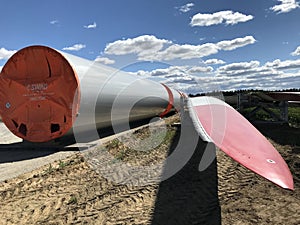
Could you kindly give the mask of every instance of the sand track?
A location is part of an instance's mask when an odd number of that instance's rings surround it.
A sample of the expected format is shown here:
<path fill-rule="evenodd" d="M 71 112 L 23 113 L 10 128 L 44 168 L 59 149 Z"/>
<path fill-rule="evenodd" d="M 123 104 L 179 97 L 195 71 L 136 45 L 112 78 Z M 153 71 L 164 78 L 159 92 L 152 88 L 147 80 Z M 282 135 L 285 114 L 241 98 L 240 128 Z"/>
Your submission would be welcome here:
<path fill-rule="evenodd" d="M 300 190 L 299 167 L 294 167 L 300 162 L 300 158 L 299 154 L 294 154 L 291 146 L 281 146 L 273 142 L 273 144 L 290 164 L 290 168 L 293 174 L 295 185 L 295 190 L 294 192 L 282 189 L 278 187 L 261 177 L 251 172 L 242 166 L 239 165 L 228 157 L 222 152 L 218 152 L 218 166 L 219 188 L 219 197 L 222 210 L 222 220 L 227 222 L 224 224 L 282 224 L 293 225 L 300 224 Z"/>
<path fill-rule="evenodd" d="M 7 179 L 0 183 L 0 224 L 219 224 L 218 217 L 222 220 L 222 224 L 228 225 L 251 224 L 278 224 L 296 225 L 300 224 L 300 157 L 299 146 L 296 142 L 291 145 L 280 145 L 273 141 L 273 143 L 286 160 L 293 174 L 295 183 L 295 192 L 284 190 L 244 168 L 220 151 L 217 151 L 217 161 L 218 171 L 214 165 L 204 173 L 197 171 L 201 154 L 195 154 L 186 166 L 177 174 L 165 182 L 143 186 L 129 186 L 125 184 L 117 184 L 107 179 L 93 169 L 82 153 L 73 153 L 66 158 L 51 162 L 32 171 L 24 173 L 15 178 Z M 154 154 L 148 154 L 144 157 L 149 157 L 145 162 L 151 163 L 156 159 L 163 158 L 166 152 L 162 151 L 160 156 L 157 150 Z M 128 160 L 135 159 L 129 153 Z"/>

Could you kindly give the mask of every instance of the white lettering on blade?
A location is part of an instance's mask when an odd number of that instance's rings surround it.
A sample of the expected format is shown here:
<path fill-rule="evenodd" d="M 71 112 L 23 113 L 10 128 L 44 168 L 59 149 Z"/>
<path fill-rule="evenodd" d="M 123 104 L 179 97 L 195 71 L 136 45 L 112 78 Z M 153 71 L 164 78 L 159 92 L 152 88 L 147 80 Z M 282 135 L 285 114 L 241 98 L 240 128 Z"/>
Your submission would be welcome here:
<path fill-rule="evenodd" d="M 29 84 L 27 85 L 27 89 L 31 91 L 40 91 L 47 90 L 48 86 L 48 84 L 46 83 L 37 83 L 33 84 Z"/>

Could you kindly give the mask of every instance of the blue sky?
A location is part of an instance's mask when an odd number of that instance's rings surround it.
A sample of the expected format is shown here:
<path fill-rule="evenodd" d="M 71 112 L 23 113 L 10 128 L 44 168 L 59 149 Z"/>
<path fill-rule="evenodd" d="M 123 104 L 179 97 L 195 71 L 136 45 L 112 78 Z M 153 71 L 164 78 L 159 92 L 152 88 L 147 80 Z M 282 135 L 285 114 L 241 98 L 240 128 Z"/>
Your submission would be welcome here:
<path fill-rule="evenodd" d="M 294 0 L 202 0 L 188 1 L 166 0 L 84 0 L 59 0 L 45 1 L 29 0 L 23 1 L 11 0 L 1 1 L 0 26 L 1 30 L 0 47 L 0 69 L 14 52 L 29 45 L 46 45 L 82 57 L 122 69 L 135 74 L 164 82 L 178 89 L 191 93 L 210 91 L 215 89 L 224 90 L 249 89 L 271 89 L 300 88 L 300 4 Z"/>

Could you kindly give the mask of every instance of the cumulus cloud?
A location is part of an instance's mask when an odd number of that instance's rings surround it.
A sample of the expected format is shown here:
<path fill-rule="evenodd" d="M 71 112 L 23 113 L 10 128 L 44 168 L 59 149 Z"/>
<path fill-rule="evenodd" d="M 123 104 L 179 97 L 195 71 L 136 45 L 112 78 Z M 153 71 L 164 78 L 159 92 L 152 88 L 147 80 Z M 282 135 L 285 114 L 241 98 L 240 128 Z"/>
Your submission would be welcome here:
<path fill-rule="evenodd" d="M 141 76 L 145 77 L 159 79 L 163 80 L 160 81 L 175 89 L 183 91 L 187 93 L 193 93 L 202 92 L 204 88 L 207 90 L 214 90 L 211 85 L 215 85 L 215 81 L 212 83 L 213 75 L 213 68 L 208 66 L 209 67 L 201 66 L 169 66 L 171 67 L 160 69 L 155 69 L 151 71 L 147 71 L 139 70 L 138 72 L 132 73 Z"/>
<path fill-rule="evenodd" d="M 242 76 L 244 77 L 249 75 L 256 74 L 260 73 L 266 70 L 265 68 L 261 67 L 260 68 L 260 63 L 257 61 L 252 61 L 248 62 L 243 62 L 233 63 L 223 66 L 219 67 L 217 70 L 217 76 L 223 76 L 230 77 L 234 76 L 235 77 Z"/>
<path fill-rule="evenodd" d="M 250 44 L 254 44 L 256 41 L 254 37 L 252 36 L 245 36 L 247 37 L 232 39 L 234 40 L 226 40 L 218 42 L 217 45 L 220 49 L 228 51 L 229 50 L 234 50 L 234 49 L 242 47 Z"/>
<path fill-rule="evenodd" d="M 0 47 L 0 60 L 7 59 L 9 59 L 15 52 L 16 54 L 16 50 L 8 50 L 2 47 L 1 49 Z"/>
<path fill-rule="evenodd" d="M 61 50 L 74 51 L 78 51 L 86 47 L 86 45 L 82 44 L 73 44 L 75 45 L 69 47 L 65 47 Z"/>
<path fill-rule="evenodd" d="M 95 29 L 97 26 L 96 22 L 92 23 L 94 24 L 85 25 L 84 28 L 89 29 Z"/>
<path fill-rule="evenodd" d="M 209 26 L 216 25 L 224 23 L 227 25 L 234 25 L 241 22 L 246 22 L 252 20 L 254 17 L 251 15 L 246 15 L 239 12 L 234 12 L 230 10 L 226 10 L 228 11 L 221 11 L 214 13 L 211 14 L 207 13 L 199 13 L 193 16 L 190 23 L 191 26 Z"/>
<path fill-rule="evenodd" d="M 218 59 L 209 59 L 203 62 L 206 63 L 204 64 L 210 65 L 225 64 L 225 61 Z"/>
<path fill-rule="evenodd" d="M 222 66 L 214 70 L 210 67 L 200 66 L 172 66 L 162 69 L 157 69 L 150 71 L 144 71 L 140 70 L 134 74 L 150 77 L 158 77 L 164 80 L 163 82 L 176 89 L 189 93 L 197 93 L 210 92 L 214 90 L 229 90 L 252 89 L 277 90 L 291 88 L 298 88 L 300 85 L 300 71 L 291 71 L 290 69 L 300 68 L 300 60 L 289 60 L 285 61 L 275 60 L 272 62 L 268 62 L 262 65 L 259 61 L 254 60 L 247 62 L 237 62 Z"/>
<path fill-rule="evenodd" d="M 218 53 L 218 48 L 216 44 L 210 43 L 204 43 L 206 44 L 198 45 L 191 45 L 187 44 L 181 45 L 176 44 L 172 45 L 163 51 L 159 52 L 156 56 L 159 60 L 164 60 L 183 59 L 187 59 L 200 58 L 206 56 L 207 56 Z"/>
<path fill-rule="evenodd" d="M 0 66 L 0 73 L 2 70 L 3 66 Z"/>
<path fill-rule="evenodd" d="M 188 72 L 193 74 L 196 73 L 209 73 L 213 71 L 213 68 L 210 66 L 204 67 L 206 66 L 196 66 L 192 67 L 192 68 L 188 70 Z"/>
<path fill-rule="evenodd" d="M 49 22 L 51 23 L 50 24 L 54 25 L 59 24 L 59 21 L 57 20 L 53 20 Z"/>
<path fill-rule="evenodd" d="M 282 61 L 279 59 L 277 59 L 272 62 L 268 62 L 265 64 L 268 68 L 269 67 L 279 70 L 285 70 L 296 69 L 300 69 L 300 59 L 298 60 L 290 60 Z"/>
<path fill-rule="evenodd" d="M 273 12 L 282 13 L 287 13 L 297 8 L 299 8 L 299 2 L 296 2 L 296 0 L 277 0 L 281 3 L 270 8 Z"/>
<path fill-rule="evenodd" d="M 156 56 L 160 59 L 168 60 L 177 59 L 188 59 L 199 58 L 207 56 L 218 53 L 221 50 L 225 50 L 227 51 L 236 49 L 251 44 L 255 43 L 255 38 L 251 36 L 245 36 L 247 37 L 232 39 L 234 40 L 227 40 L 216 43 L 207 43 L 200 45 L 187 45 L 189 44 L 180 45 L 176 44 L 172 45 L 163 51 L 159 52 Z"/>
<path fill-rule="evenodd" d="M 291 53 L 292 56 L 296 56 L 300 55 L 300 46 L 298 46 L 295 51 Z"/>
<path fill-rule="evenodd" d="M 188 3 L 184 5 L 180 7 L 179 6 L 179 11 L 183 12 L 184 13 L 189 12 L 192 8 L 194 5 L 194 3 Z"/>
<path fill-rule="evenodd" d="M 217 43 L 206 43 L 199 45 L 181 44 L 183 45 L 174 44 L 170 41 L 163 39 L 159 39 L 154 36 L 144 35 L 132 39 L 120 40 L 114 42 L 107 45 L 104 51 L 105 54 L 123 55 L 130 54 L 136 54 L 139 60 L 153 61 L 162 60 L 187 59 L 201 58 L 202 57 L 207 56 L 218 53 L 220 50 L 224 50 L 228 51 L 251 44 L 255 43 L 256 40 L 251 36 L 247 36 L 242 38 L 238 38 L 231 40 L 222 41 Z"/>
<path fill-rule="evenodd" d="M 98 56 L 94 61 L 99 62 L 104 64 L 108 64 L 106 65 L 110 64 L 114 64 L 115 62 L 115 61 L 106 57 L 102 57 Z"/>
<path fill-rule="evenodd" d="M 248 62 L 243 62 L 233 63 L 223 66 L 219 67 L 217 70 L 217 76 L 236 77 L 251 78 L 249 77 L 254 75 L 260 77 L 265 76 L 277 75 L 283 73 L 270 66 L 268 67 L 266 64 L 262 66 L 261 66 L 259 61 L 252 61 Z"/>
<path fill-rule="evenodd" d="M 166 82 L 169 84 L 172 83 L 182 84 L 180 85 L 185 84 L 192 85 L 196 84 L 196 79 L 194 77 L 190 76 L 182 76 L 184 77 L 179 77 L 170 79 Z"/>
<path fill-rule="evenodd" d="M 270 89 L 274 90 L 290 88 L 298 88 L 300 84 L 300 60 L 290 60 L 282 61 L 278 59 L 271 62 L 268 62 L 261 66 L 258 61 L 242 62 L 229 64 L 218 68 L 215 73 L 219 78 L 225 81 L 218 84 L 225 90 L 233 89 L 248 89 L 252 88 L 257 89 Z"/>
<path fill-rule="evenodd" d="M 296 72 L 298 73 L 283 73 L 282 75 L 274 77 L 274 79 L 272 80 L 276 81 L 277 85 L 280 85 L 280 88 L 277 89 L 292 88 L 299 88 L 300 86 L 300 72 Z"/>
<path fill-rule="evenodd" d="M 227 64 L 222 60 L 214 58 L 205 61 L 197 66 L 171 66 L 166 68 L 149 71 L 139 70 L 133 74 L 157 80 L 158 79 L 179 90 L 189 93 L 196 93 L 217 90 L 259 89 L 266 89 L 271 90 L 298 87 L 300 86 L 300 59 L 282 61 L 278 59 L 262 64 L 256 60 Z M 207 43 L 199 45 L 181 44 L 175 44 L 170 41 L 163 39 L 159 39 L 154 36 L 146 35 L 139 37 L 121 40 L 108 44 L 105 53 L 119 55 L 134 54 L 141 60 L 158 60 L 189 59 L 198 58 L 217 53 L 220 51 L 229 51 L 241 47 L 255 43 L 256 41 L 254 37 L 250 36 L 243 37 L 230 40 L 225 40 L 214 43 Z M 221 65 L 215 69 L 207 65 L 217 65 Z M 298 55 L 299 49 L 294 50 L 294 55 Z"/>
<path fill-rule="evenodd" d="M 170 67 L 162 69 L 156 69 L 149 72 L 148 73 L 149 76 L 153 76 L 157 77 L 158 76 L 162 78 L 169 78 L 180 77 L 187 76 L 187 72 L 188 68 L 187 66 L 170 66 Z"/>
<path fill-rule="evenodd" d="M 162 69 L 156 69 L 152 71 L 145 73 L 144 74 L 144 75 L 151 76 L 159 76 L 163 78 L 172 78 L 176 77 L 176 78 L 184 76 L 186 76 L 190 77 L 191 74 L 200 73 L 208 73 L 213 71 L 213 68 L 209 66 L 170 66 L 170 67 Z M 141 74 L 141 71 L 138 72 Z"/>
<path fill-rule="evenodd" d="M 258 61 L 253 61 L 249 62 L 242 62 L 229 64 L 221 67 L 219 67 L 219 71 L 232 71 L 243 70 L 247 70 L 255 68 L 259 66 L 260 64 L 260 62 Z"/>
<path fill-rule="evenodd" d="M 160 69 L 156 69 L 151 71 L 147 71 L 139 70 L 138 72 L 132 73 L 134 74 L 146 77 L 158 77 L 164 80 L 165 83 L 175 83 L 179 85 L 182 85 L 182 83 L 187 84 L 187 83 L 192 84 L 190 83 L 196 84 L 196 76 L 205 74 L 204 75 L 211 72 L 214 69 L 210 67 L 193 66 L 195 67 L 189 66 L 169 66 L 171 67 Z"/>
<path fill-rule="evenodd" d="M 112 43 L 109 43 L 106 47 L 104 51 L 107 54 L 121 55 L 132 54 L 136 54 L 141 57 L 144 55 L 152 54 L 161 50 L 164 46 L 164 44 L 170 44 L 173 42 L 163 39 L 159 39 L 152 35 L 143 35 L 135 38 L 129 38 L 125 40 L 118 40 Z"/>
<path fill-rule="evenodd" d="M 234 63 L 219 67 L 216 71 L 211 73 L 216 75 L 217 78 L 209 77 L 209 76 L 197 78 L 198 83 L 202 85 L 203 84 L 207 87 L 211 88 L 213 84 L 219 87 L 219 90 L 229 90 L 252 89 L 277 90 L 281 89 L 296 88 L 300 87 L 300 60 L 291 60 L 281 61 L 278 59 L 272 62 L 268 62 L 263 65 L 261 65 L 259 61 L 240 62 Z M 197 90 L 196 85 L 187 89 L 193 91 Z M 212 91 L 213 89 L 207 90 Z"/>

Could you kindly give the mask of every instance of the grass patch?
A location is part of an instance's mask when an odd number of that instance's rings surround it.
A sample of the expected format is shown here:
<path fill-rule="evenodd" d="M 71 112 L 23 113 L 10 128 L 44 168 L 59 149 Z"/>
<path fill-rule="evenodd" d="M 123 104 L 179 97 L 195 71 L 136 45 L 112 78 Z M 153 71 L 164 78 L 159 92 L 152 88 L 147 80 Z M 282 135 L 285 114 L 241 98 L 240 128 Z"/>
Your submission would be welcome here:
<path fill-rule="evenodd" d="M 61 169 L 67 166 L 69 164 L 61 160 L 59 162 L 59 169 Z"/>
<path fill-rule="evenodd" d="M 117 148 L 122 144 L 119 139 L 115 138 L 117 139 L 114 139 L 107 144 L 106 147 L 109 148 Z"/>
<path fill-rule="evenodd" d="M 289 107 L 288 110 L 288 115 L 289 121 L 290 123 L 295 125 L 299 127 L 300 125 L 300 107 Z"/>
<path fill-rule="evenodd" d="M 67 204 L 69 205 L 72 204 L 77 204 L 78 200 L 76 196 L 75 195 L 71 195 L 69 200 Z"/>
<path fill-rule="evenodd" d="M 53 172 L 61 170 L 68 166 L 80 163 L 84 161 L 84 158 L 81 156 L 78 157 L 78 154 L 77 157 L 78 158 L 73 159 L 59 160 L 57 163 L 57 161 L 52 164 L 52 163 L 49 164 L 47 168 L 44 169 L 42 174 L 40 175 L 47 175 L 53 173 Z"/>
<path fill-rule="evenodd" d="M 126 151 L 129 151 L 129 149 L 122 149 L 121 151 L 117 152 L 116 157 L 117 160 L 124 160 L 126 155 Z"/>
<path fill-rule="evenodd" d="M 144 127 L 133 132 L 127 135 L 123 136 L 119 139 L 114 139 L 105 144 L 104 148 L 114 157 L 113 163 L 120 161 L 126 162 L 135 165 L 147 165 L 148 163 L 152 163 L 157 160 L 164 160 L 167 155 L 171 145 L 178 131 L 178 127 L 172 126 L 170 125 L 174 123 L 174 121 L 178 121 L 176 117 L 174 118 L 168 118 L 168 121 L 165 121 L 166 124 L 162 125 L 158 124 L 153 126 L 150 131 L 149 127 Z"/>
<path fill-rule="evenodd" d="M 53 168 L 52 164 L 48 164 L 50 165 L 44 170 L 44 174 L 48 174 L 52 173 L 55 169 Z"/>
<path fill-rule="evenodd" d="M 288 118 L 290 125 L 299 127 L 300 125 L 300 107 L 288 107 Z M 269 114 L 262 110 L 258 110 L 251 118 L 251 119 L 259 121 L 272 121 L 274 120 Z M 249 107 L 251 108 L 247 108 L 240 112 L 246 117 L 253 109 L 254 111 L 255 107 L 254 107 Z M 280 115 L 280 110 L 276 108 L 269 108 L 269 110 L 278 115 Z"/>

